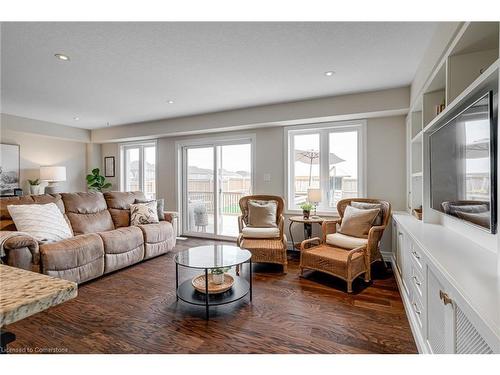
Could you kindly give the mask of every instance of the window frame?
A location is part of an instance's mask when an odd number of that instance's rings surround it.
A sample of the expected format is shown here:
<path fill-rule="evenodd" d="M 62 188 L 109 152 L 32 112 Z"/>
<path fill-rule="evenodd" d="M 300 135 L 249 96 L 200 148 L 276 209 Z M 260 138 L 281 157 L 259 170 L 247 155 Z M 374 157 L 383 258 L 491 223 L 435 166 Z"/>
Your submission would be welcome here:
<path fill-rule="evenodd" d="M 134 142 L 120 143 L 120 191 L 125 192 L 126 186 L 126 164 L 127 162 L 126 151 L 130 149 L 139 148 L 139 190 L 144 192 L 144 148 L 149 147 L 155 147 L 155 199 L 159 199 L 158 182 L 158 177 L 159 173 L 158 168 L 158 143 L 156 139 L 155 140 L 151 140 L 139 142 Z"/>
<path fill-rule="evenodd" d="M 358 171 L 358 198 L 366 197 L 367 190 L 366 183 L 366 166 L 367 162 L 366 155 L 366 120 L 353 120 L 347 121 L 320 123 L 313 123 L 297 126 L 289 126 L 284 128 L 284 164 L 284 190 L 286 197 L 286 201 L 285 214 L 298 214 L 302 211 L 294 207 L 292 203 L 295 195 L 294 172 L 294 152 L 294 136 L 302 134 L 320 134 L 320 160 L 328 160 L 329 148 L 329 133 L 341 132 L 357 131 L 358 135 L 358 153 L 357 157 Z M 322 192 L 327 191 L 328 179 L 324 177 L 329 175 L 329 167 L 328 163 L 320 162 L 320 187 Z M 336 207 L 329 208 L 319 203 L 316 214 L 325 216 L 338 215 Z"/>

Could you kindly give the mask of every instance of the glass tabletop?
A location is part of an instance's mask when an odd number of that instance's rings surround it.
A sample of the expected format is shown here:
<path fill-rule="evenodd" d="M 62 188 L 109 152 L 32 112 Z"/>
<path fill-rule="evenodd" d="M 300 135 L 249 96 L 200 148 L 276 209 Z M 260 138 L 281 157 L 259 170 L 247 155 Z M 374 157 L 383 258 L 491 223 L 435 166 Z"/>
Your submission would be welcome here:
<path fill-rule="evenodd" d="M 176 254 L 174 258 L 175 262 L 183 266 L 193 268 L 207 268 L 230 267 L 246 262 L 251 258 L 251 253 L 247 250 L 241 249 L 238 247 L 230 245 L 209 245 L 205 246 L 194 247 Z"/>

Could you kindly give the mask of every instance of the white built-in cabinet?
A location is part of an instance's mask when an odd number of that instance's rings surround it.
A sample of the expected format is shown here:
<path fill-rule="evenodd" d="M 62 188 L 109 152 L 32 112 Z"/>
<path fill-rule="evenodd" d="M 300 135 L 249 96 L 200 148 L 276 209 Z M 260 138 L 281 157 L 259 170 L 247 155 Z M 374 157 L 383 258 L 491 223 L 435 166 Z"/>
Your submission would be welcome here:
<path fill-rule="evenodd" d="M 485 280 L 492 279 L 496 270 L 495 264 L 483 264 L 484 272 L 475 285 L 463 285 L 455 281 L 462 276 L 464 280 L 469 279 L 476 268 L 482 264 L 467 263 L 467 258 L 460 256 L 472 247 L 473 251 L 483 252 L 487 255 L 487 250 L 481 249 L 464 238 L 459 238 L 450 230 L 436 225 L 419 222 L 407 213 L 394 213 L 392 225 L 393 244 L 392 264 L 410 324 L 419 352 L 441 354 L 445 353 L 474 354 L 500 353 L 500 320 L 498 316 L 499 298 L 497 285 L 482 285 Z M 448 242 L 451 249 L 456 252 L 456 256 L 449 256 L 446 250 Z M 476 300 L 476 290 L 485 294 Z M 451 275 L 446 272 L 446 268 L 453 270 Z M 425 243 L 425 247 L 419 244 L 420 240 Z M 492 256 L 485 261 L 496 259 Z M 457 248 L 458 243 L 462 244 Z"/>
<path fill-rule="evenodd" d="M 408 317 L 419 351 L 423 353 L 500 353 L 500 237 L 471 227 L 430 208 L 430 186 L 429 135 L 447 118 L 457 110 L 466 98 L 476 95 L 491 87 L 498 87 L 500 67 L 500 30 L 498 22 L 466 22 L 461 24 L 419 93 L 413 96 L 406 122 L 407 130 L 407 211 L 393 214 L 392 229 L 392 264 Z M 415 208 L 423 208 L 423 220 L 419 220 L 412 214 Z"/>

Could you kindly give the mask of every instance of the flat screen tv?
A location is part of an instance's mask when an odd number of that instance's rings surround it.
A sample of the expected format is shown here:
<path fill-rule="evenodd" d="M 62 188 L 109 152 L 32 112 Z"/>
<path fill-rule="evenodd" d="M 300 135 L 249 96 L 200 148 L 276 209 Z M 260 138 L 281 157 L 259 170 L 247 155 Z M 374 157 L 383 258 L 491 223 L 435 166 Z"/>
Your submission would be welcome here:
<path fill-rule="evenodd" d="M 497 106 L 495 102 L 497 95 L 492 91 L 483 92 L 470 99 L 452 118 L 444 119 L 442 124 L 429 136 L 430 146 L 430 179 L 431 207 L 443 213 L 465 221 L 491 233 L 496 233 L 496 183 Z"/>

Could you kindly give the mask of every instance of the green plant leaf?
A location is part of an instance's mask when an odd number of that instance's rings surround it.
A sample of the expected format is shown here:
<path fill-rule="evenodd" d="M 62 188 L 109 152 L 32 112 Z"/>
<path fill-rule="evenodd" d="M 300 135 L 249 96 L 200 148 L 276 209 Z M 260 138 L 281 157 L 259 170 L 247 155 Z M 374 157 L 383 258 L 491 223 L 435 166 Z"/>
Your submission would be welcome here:
<path fill-rule="evenodd" d="M 102 187 L 102 189 L 107 189 L 111 187 L 113 185 L 110 183 L 105 183 Z"/>
<path fill-rule="evenodd" d="M 96 176 L 100 175 L 99 174 L 100 170 L 99 168 L 95 168 L 92 170 L 92 174 Z"/>

